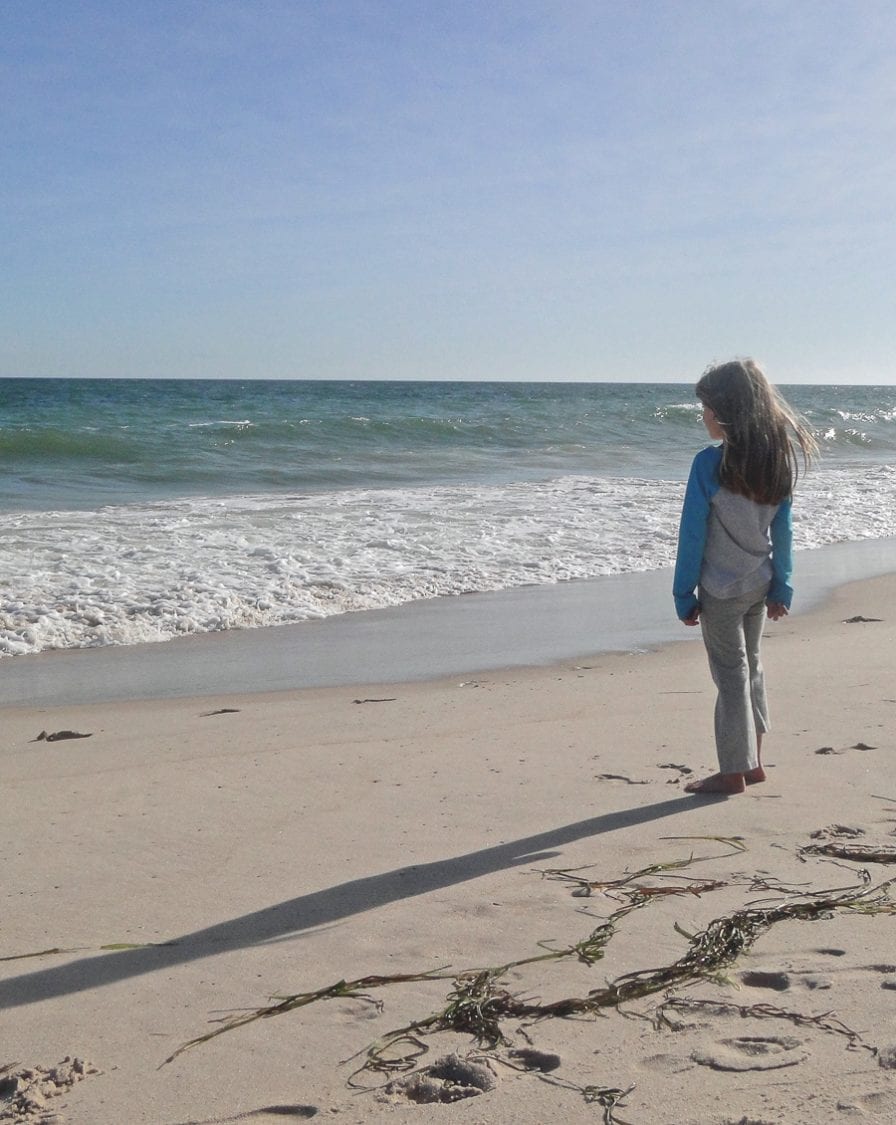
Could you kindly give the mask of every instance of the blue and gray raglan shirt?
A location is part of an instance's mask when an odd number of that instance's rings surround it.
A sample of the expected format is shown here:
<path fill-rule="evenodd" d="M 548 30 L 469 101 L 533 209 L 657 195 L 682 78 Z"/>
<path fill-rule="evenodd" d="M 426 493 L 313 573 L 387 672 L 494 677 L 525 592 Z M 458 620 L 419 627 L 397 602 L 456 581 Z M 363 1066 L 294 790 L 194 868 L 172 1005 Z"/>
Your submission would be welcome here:
<path fill-rule="evenodd" d="M 681 620 L 689 617 L 698 606 L 697 587 L 702 586 L 712 597 L 729 598 L 741 596 L 768 583 L 767 601 L 780 603 L 789 608 L 793 593 L 790 583 L 792 572 L 792 505 L 789 497 L 777 505 L 759 504 L 722 487 L 718 478 L 723 450 L 721 445 L 704 448 L 694 459 L 687 485 L 680 525 L 673 591 L 677 615 Z"/>

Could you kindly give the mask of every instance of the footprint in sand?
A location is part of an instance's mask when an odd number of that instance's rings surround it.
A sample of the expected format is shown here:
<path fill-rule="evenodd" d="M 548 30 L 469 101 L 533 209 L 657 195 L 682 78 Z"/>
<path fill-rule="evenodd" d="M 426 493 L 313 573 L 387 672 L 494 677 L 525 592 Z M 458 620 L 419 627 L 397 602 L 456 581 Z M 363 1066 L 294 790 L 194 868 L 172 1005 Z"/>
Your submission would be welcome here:
<path fill-rule="evenodd" d="M 849 1099 L 838 1100 L 836 1107 L 838 1111 L 862 1115 L 868 1113 L 883 1117 L 887 1120 L 893 1120 L 893 1116 L 896 1112 L 896 1095 L 886 1092 L 874 1092 Z"/>
<path fill-rule="evenodd" d="M 691 1056 L 694 1062 L 717 1070 L 736 1071 L 770 1070 L 796 1065 L 809 1057 L 809 1053 L 804 1047 L 803 1041 L 792 1037 L 773 1036 L 769 1037 L 739 1037 L 722 1040 L 707 1050 L 695 1050 Z"/>
<path fill-rule="evenodd" d="M 815 973 L 802 973 L 799 981 L 809 990 L 828 990 L 833 987 L 833 983 L 831 979 Z"/>
<path fill-rule="evenodd" d="M 512 1061 L 512 1065 L 516 1065 L 526 1070 L 548 1073 L 559 1068 L 561 1064 L 560 1056 L 554 1053 L 546 1052 L 533 1048 L 514 1048 L 507 1053 Z"/>
<path fill-rule="evenodd" d="M 671 1054 L 658 1054 L 642 1059 L 640 1065 L 649 1070 L 668 1075 L 680 1073 L 687 1070 L 693 1069 L 693 1062 L 685 1057 Z"/>
<path fill-rule="evenodd" d="M 879 1066 L 884 1069 L 892 1070 L 896 1069 L 896 1045 L 891 1045 L 878 1048 L 877 1053 L 877 1058 Z"/>
<path fill-rule="evenodd" d="M 390 1083 L 385 1088 L 385 1094 L 404 1098 L 413 1103 L 423 1104 L 432 1103 L 450 1103 L 491 1091 L 496 1085 L 495 1075 L 488 1066 L 470 1061 L 453 1053 L 440 1059 L 431 1065 Z"/>
<path fill-rule="evenodd" d="M 102 1073 L 96 1066 L 77 1057 L 66 1056 L 60 1063 L 52 1067 L 35 1066 L 23 1067 L 13 1063 L 0 1068 L 0 1121 L 18 1122 L 62 1120 L 61 1115 L 52 1113 L 46 1106 L 49 1100 L 68 1093 L 74 1085 L 88 1076 Z"/>
<path fill-rule="evenodd" d="M 810 832 L 810 838 L 815 839 L 848 838 L 856 838 L 866 834 L 865 829 L 859 827 L 836 824 L 832 824 L 820 829 Z"/>
<path fill-rule="evenodd" d="M 777 991 L 787 991 L 791 986 L 791 977 L 787 972 L 781 971 L 759 970 L 750 970 L 741 972 L 740 977 L 742 984 L 749 987 L 762 988 Z"/>
<path fill-rule="evenodd" d="M 790 990 L 795 983 L 811 990 L 827 990 L 832 988 L 833 982 L 828 978 L 818 973 L 800 971 L 793 973 L 771 970 L 748 970 L 739 974 L 739 978 L 743 986 L 782 992 Z"/>
<path fill-rule="evenodd" d="M 779 1125 L 780 1122 L 772 1121 L 766 1118 L 756 1118 L 744 1116 L 736 1120 L 732 1119 L 727 1119 L 720 1124 L 722 1125 Z"/>

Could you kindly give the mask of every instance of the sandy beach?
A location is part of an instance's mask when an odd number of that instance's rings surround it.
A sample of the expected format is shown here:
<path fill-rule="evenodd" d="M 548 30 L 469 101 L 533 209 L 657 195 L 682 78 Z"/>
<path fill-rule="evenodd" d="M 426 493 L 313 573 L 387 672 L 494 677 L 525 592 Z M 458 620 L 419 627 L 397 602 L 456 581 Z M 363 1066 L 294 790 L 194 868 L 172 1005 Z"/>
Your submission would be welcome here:
<path fill-rule="evenodd" d="M 699 643 L 423 682 L 3 708 L 0 740 L 5 796 L 0 832 L 4 868 L 0 988 L 0 1121 L 114 1125 L 316 1119 L 350 1123 L 435 1120 L 471 1123 L 624 1122 L 640 1125 L 750 1125 L 896 1119 L 896 926 L 887 881 L 896 876 L 895 576 L 844 585 L 810 612 L 767 627 L 764 651 L 772 702 L 768 781 L 731 800 L 687 797 L 683 781 L 713 769 L 711 685 Z M 284 1010 L 236 1027 L 229 1024 L 279 1002 Z"/>

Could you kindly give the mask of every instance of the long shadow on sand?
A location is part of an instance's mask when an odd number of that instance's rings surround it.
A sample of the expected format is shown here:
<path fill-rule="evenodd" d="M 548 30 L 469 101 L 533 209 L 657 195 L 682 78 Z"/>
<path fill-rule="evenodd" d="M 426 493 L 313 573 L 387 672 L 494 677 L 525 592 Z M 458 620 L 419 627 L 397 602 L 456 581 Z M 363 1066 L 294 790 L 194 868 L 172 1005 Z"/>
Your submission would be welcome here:
<path fill-rule="evenodd" d="M 281 939 L 402 899 L 409 898 L 515 866 L 549 859 L 559 854 L 555 849 L 571 842 L 706 807 L 706 801 L 688 801 L 679 797 L 650 805 L 597 816 L 522 839 L 427 864 L 413 865 L 339 884 L 181 936 L 166 945 L 87 956 L 60 966 L 35 971 L 0 982 L 0 1009 L 11 1008 L 90 989 L 228 951 Z"/>

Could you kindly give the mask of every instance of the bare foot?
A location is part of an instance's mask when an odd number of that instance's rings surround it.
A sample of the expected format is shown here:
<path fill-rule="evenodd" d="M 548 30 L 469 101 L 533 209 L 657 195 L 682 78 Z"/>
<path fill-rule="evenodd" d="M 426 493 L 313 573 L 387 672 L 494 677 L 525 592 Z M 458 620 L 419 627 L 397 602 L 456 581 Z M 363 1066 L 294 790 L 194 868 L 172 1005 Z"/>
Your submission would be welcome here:
<path fill-rule="evenodd" d="M 744 792 L 746 786 L 763 782 L 767 779 L 765 772 L 760 763 L 756 768 L 740 773 L 714 774 L 704 779 L 691 781 L 684 788 L 685 792 L 696 794 L 725 794 L 734 795 Z"/>
<path fill-rule="evenodd" d="M 685 792 L 693 794 L 734 795 L 744 792 L 746 786 L 744 773 L 732 773 L 726 774 L 716 773 L 704 779 L 691 781 L 684 788 Z"/>

